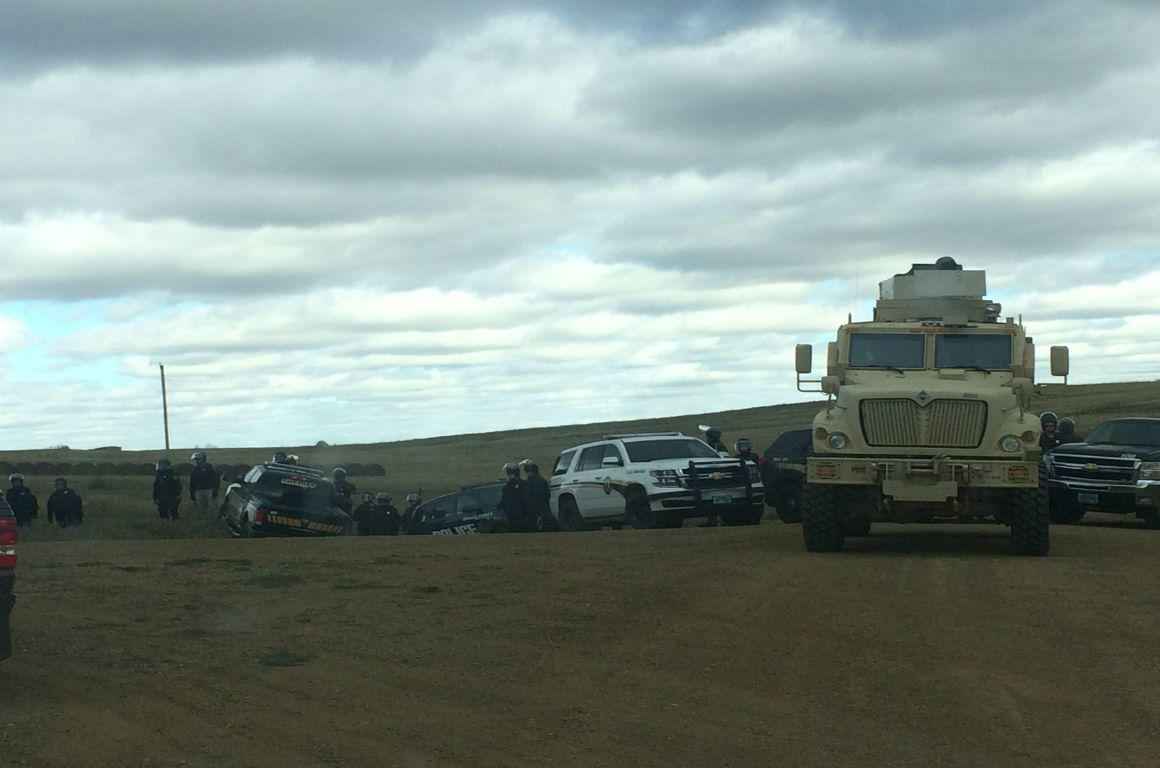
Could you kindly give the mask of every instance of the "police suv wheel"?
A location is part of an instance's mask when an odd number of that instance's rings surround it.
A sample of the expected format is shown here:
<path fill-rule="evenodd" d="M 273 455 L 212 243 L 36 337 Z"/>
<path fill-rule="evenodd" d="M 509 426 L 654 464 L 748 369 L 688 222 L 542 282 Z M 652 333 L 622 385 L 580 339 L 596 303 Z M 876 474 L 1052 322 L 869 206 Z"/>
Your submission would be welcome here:
<path fill-rule="evenodd" d="M 583 530 L 583 522 L 576 504 L 574 500 L 568 496 L 560 500 L 559 507 L 559 519 L 560 529 L 567 532 L 576 532 Z"/>
<path fill-rule="evenodd" d="M 657 527 L 657 517 L 648 501 L 647 497 L 642 490 L 630 490 L 626 503 L 626 523 L 637 529 L 651 529 Z"/>

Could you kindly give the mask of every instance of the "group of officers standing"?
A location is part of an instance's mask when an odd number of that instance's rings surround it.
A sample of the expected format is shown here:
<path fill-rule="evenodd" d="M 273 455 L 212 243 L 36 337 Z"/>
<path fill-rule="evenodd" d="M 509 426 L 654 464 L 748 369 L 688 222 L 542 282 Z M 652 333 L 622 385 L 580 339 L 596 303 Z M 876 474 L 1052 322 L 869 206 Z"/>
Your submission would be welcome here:
<path fill-rule="evenodd" d="M 62 477 L 54 479 L 54 489 L 46 504 L 47 521 L 49 525 L 57 524 L 62 528 L 80 526 L 84 519 L 83 501 L 79 494 L 69 487 L 67 479 Z M 9 487 L 4 494 L 5 500 L 13 512 L 19 527 L 30 527 L 34 519 L 39 517 L 40 505 L 37 496 L 26 484 L 24 475 L 20 473 L 12 473 L 9 477 Z"/>

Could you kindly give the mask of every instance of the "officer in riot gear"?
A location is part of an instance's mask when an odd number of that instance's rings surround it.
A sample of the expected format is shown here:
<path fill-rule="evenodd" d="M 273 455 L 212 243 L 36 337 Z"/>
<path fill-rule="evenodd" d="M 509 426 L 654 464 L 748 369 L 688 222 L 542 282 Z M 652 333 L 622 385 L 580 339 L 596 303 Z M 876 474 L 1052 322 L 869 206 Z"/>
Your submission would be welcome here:
<path fill-rule="evenodd" d="M 1064 417 L 1059 420 L 1056 432 L 1060 444 L 1064 444 L 1081 442 L 1076 433 L 1076 425 L 1074 419 L 1068 417 Z"/>
<path fill-rule="evenodd" d="M 560 528 L 550 509 L 550 488 L 546 479 L 541 475 L 539 466 L 535 462 L 528 460 L 522 463 L 526 476 L 525 480 L 530 518 L 533 522 L 533 526 L 542 531 L 556 531 Z"/>
<path fill-rule="evenodd" d="M 722 439 L 722 432 L 720 428 L 709 426 L 700 426 L 704 436 L 704 441 L 714 450 L 720 453 L 727 451 Z"/>
<path fill-rule="evenodd" d="M 31 526 L 32 520 L 39 516 L 39 503 L 37 497 L 25 484 L 24 474 L 14 473 L 9 476 L 10 487 L 5 493 L 5 497 L 15 516 L 19 527 Z"/>
<path fill-rule="evenodd" d="M 529 532 L 535 530 L 534 522 L 531 518 L 528 500 L 527 486 L 521 477 L 519 464 L 509 463 L 503 466 L 502 470 L 506 478 L 506 482 L 502 490 L 500 506 L 504 513 L 511 531 L 516 532 Z"/>
<path fill-rule="evenodd" d="M 1040 416 L 1041 426 L 1040 448 L 1045 452 L 1050 450 L 1061 444 L 1057 432 L 1059 421 L 1057 414 L 1052 411 L 1046 411 Z"/>
<path fill-rule="evenodd" d="M 179 520 L 179 511 L 182 495 L 182 482 L 176 475 L 169 460 L 164 458 L 157 461 L 153 489 L 153 500 L 158 510 L 161 519 Z"/>
<path fill-rule="evenodd" d="M 62 477 L 54 480 L 54 490 L 47 502 L 47 518 L 50 525 L 54 522 L 62 528 L 81 525 L 83 521 L 83 500 L 73 489 L 69 488 L 67 480 Z"/>
<path fill-rule="evenodd" d="M 196 451 L 191 458 L 192 468 L 190 476 L 190 497 L 196 508 L 203 513 L 208 513 L 212 504 L 217 500 L 220 488 L 221 478 L 214 466 L 208 462 L 207 454 L 203 451 Z"/>
<path fill-rule="evenodd" d="M 336 467 L 332 473 L 332 478 L 335 496 L 335 505 L 348 514 L 351 514 L 353 507 L 353 500 L 356 492 L 356 488 L 354 484 L 348 480 L 348 473 L 346 469 L 342 467 Z"/>

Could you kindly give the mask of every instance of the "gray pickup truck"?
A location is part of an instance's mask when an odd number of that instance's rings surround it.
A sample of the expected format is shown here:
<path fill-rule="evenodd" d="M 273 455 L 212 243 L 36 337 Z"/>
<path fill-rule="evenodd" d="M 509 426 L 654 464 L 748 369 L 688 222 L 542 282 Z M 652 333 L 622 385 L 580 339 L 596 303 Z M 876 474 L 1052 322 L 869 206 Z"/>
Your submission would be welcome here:
<path fill-rule="evenodd" d="M 0 496 L 0 660 L 10 658 L 12 650 L 10 620 L 11 612 L 15 602 L 14 590 L 17 531 L 16 519 L 11 509 L 2 496 Z"/>

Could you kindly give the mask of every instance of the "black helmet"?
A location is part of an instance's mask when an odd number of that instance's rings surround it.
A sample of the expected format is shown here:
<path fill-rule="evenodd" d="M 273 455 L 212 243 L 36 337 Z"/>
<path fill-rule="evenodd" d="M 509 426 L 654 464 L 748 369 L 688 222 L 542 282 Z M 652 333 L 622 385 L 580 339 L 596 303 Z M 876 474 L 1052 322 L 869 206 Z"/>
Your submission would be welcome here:
<path fill-rule="evenodd" d="M 524 461 L 523 465 L 525 472 L 530 475 L 535 474 L 539 474 L 540 470 L 538 464 L 533 461 Z"/>
<path fill-rule="evenodd" d="M 1074 437 L 1076 425 L 1074 420 L 1069 417 L 1064 417 L 1059 420 L 1057 428 L 1057 432 L 1060 437 Z"/>
<path fill-rule="evenodd" d="M 9 475 L 9 481 L 10 485 L 18 481 L 22 483 L 26 480 L 23 474 L 17 472 Z"/>
<path fill-rule="evenodd" d="M 1045 427 L 1049 425 L 1058 425 L 1060 419 L 1054 411 L 1046 411 L 1040 415 L 1041 426 Z"/>
<path fill-rule="evenodd" d="M 346 479 L 348 475 L 348 471 L 343 467 L 335 467 L 332 472 L 332 478 L 336 480 L 342 479 Z"/>
<path fill-rule="evenodd" d="M 751 439 L 744 437 L 742 437 L 737 439 L 734 446 L 734 450 L 737 455 L 752 453 L 753 447 Z"/>
<path fill-rule="evenodd" d="M 274 454 L 272 459 L 273 463 L 278 464 L 285 464 L 288 458 L 286 453 L 282 451 L 279 451 Z"/>
<path fill-rule="evenodd" d="M 195 465 L 207 462 L 207 454 L 203 451 L 198 450 L 194 452 L 191 457 L 191 463 L 195 464 Z"/>
<path fill-rule="evenodd" d="M 161 458 L 156 463 L 156 472 L 165 471 L 171 469 L 171 464 L 170 460 L 166 458 Z"/>
<path fill-rule="evenodd" d="M 518 464 L 509 462 L 503 465 L 502 471 L 505 476 L 509 478 L 518 478 L 520 475 L 520 468 Z"/>

